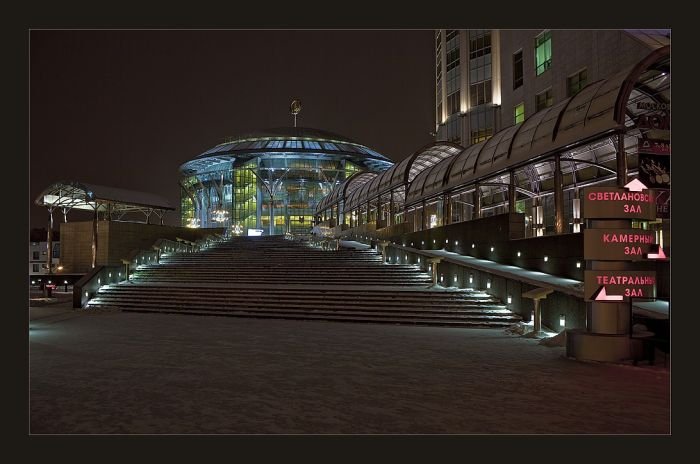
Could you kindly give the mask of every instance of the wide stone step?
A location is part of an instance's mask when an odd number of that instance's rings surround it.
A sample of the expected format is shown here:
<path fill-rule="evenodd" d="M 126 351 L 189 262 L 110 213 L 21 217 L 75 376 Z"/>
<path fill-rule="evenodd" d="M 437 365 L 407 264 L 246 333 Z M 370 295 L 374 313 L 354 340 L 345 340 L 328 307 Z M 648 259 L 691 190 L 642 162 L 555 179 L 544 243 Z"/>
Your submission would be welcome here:
<path fill-rule="evenodd" d="M 403 317 L 397 317 L 397 315 L 385 315 L 365 313 L 337 313 L 302 311 L 278 311 L 247 309 L 243 310 L 218 310 L 210 308 L 202 309 L 189 308 L 185 310 L 174 307 L 128 307 L 94 304 L 89 307 L 97 309 L 118 309 L 128 312 L 154 312 L 163 313 L 237 317 L 271 318 L 280 319 L 313 320 L 319 320 L 343 322 L 358 322 L 400 324 L 451 327 L 506 327 L 518 321 L 517 317 L 509 316 L 484 318 L 466 317 L 439 318 L 433 317 L 417 317 L 410 315 Z"/>
<path fill-rule="evenodd" d="M 185 287 L 130 284 L 122 284 L 103 287 L 99 294 L 149 295 L 198 296 L 205 295 L 209 296 L 227 298 L 235 296 L 247 297 L 252 296 L 261 296 L 278 298 L 282 296 L 313 299 L 317 298 L 322 299 L 352 298 L 357 300 L 406 301 L 459 302 L 496 302 L 500 300 L 478 291 L 452 290 L 439 291 L 433 290 L 401 291 L 397 289 L 386 290 L 370 289 L 336 289 L 320 287 L 313 287 L 309 289 L 297 289 L 293 287 L 286 288 L 261 286 L 257 288 L 233 287 L 189 286 Z"/>
<path fill-rule="evenodd" d="M 482 292 L 464 289 L 447 289 L 433 286 L 430 276 L 417 265 L 405 264 L 386 265 L 377 250 L 359 250 L 343 248 L 336 250 L 322 250 L 301 242 L 275 237 L 241 238 L 221 242 L 195 253 L 174 252 L 163 254 L 159 263 L 151 261 L 138 266 L 130 282 L 102 287 L 97 296 L 88 302 L 87 308 L 116 308 L 126 311 L 238 317 L 297 319 L 348 322 L 404 324 L 451 327 L 504 327 L 521 319 L 498 300 Z"/>
<path fill-rule="evenodd" d="M 286 301 L 269 302 L 246 301 L 212 302 L 205 301 L 193 302 L 175 301 L 168 299 L 131 300 L 109 297 L 103 298 L 99 297 L 92 300 L 88 306 L 105 305 L 124 307 L 169 307 L 187 310 L 192 309 L 214 309 L 224 311 L 242 309 L 261 309 L 280 312 L 302 312 L 311 311 L 315 313 L 321 311 L 333 313 L 367 313 L 383 315 L 392 315 L 402 314 L 417 317 L 423 315 L 439 318 L 464 317 L 504 317 L 511 318 L 514 316 L 501 306 L 494 306 L 487 308 L 468 307 L 460 308 L 445 308 L 437 306 L 426 307 L 418 306 L 392 308 L 372 306 L 360 306 L 337 303 L 323 305 L 304 303 L 293 303 Z"/>
<path fill-rule="evenodd" d="M 362 308 L 389 310 L 389 309 L 410 310 L 414 308 L 423 310 L 427 308 L 431 310 L 437 308 L 446 311 L 463 311 L 502 310 L 506 308 L 501 304 L 489 301 L 429 301 L 417 299 L 402 299 L 392 300 L 369 298 L 352 300 L 331 298 L 306 298 L 302 296 L 292 297 L 278 297 L 252 296 L 248 295 L 239 298 L 196 295 L 176 295 L 122 294 L 100 293 L 95 299 L 101 302 L 106 301 L 116 301 L 128 303 L 168 304 L 176 297 L 178 306 L 189 304 L 202 304 L 222 306 L 249 305 L 268 305 L 290 307 L 295 305 L 301 307 L 320 306 L 328 306 Z"/>

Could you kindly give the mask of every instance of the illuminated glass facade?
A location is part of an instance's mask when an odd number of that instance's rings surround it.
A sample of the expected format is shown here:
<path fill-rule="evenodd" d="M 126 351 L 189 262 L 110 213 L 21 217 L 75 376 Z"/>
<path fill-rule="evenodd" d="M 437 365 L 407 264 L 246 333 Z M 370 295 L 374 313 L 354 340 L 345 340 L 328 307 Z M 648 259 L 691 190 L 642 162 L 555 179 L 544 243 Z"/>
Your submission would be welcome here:
<path fill-rule="evenodd" d="M 262 234 L 308 233 L 311 229 L 317 204 L 335 187 L 356 172 L 382 172 L 393 165 L 390 159 L 369 148 L 336 134 L 309 128 L 292 127 L 273 129 L 230 139 L 210 149 L 181 166 L 181 224 L 190 227 L 225 227 L 231 235 L 247 235 L 251 229 L 262 230 Z"/>

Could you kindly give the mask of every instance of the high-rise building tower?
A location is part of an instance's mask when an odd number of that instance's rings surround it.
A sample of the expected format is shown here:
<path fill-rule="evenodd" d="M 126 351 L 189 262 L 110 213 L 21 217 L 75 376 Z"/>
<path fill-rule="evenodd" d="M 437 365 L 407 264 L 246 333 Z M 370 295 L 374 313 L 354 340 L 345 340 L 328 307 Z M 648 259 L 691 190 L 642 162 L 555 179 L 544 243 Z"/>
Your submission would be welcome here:
<path fill-rule="evenodd" d="M 670 44 L 670 30 L 502 30 L 480 29 L 460 30 L 449 29 L 435 31 L 436 99 L 435 115 L 437 140 L 454 142 L 466 147 L 484 140 L 501 130 L 522 121 L 534 113 L 574 95 L 589 83 L 605 78 L 637 62 L 654 49 Z"/>

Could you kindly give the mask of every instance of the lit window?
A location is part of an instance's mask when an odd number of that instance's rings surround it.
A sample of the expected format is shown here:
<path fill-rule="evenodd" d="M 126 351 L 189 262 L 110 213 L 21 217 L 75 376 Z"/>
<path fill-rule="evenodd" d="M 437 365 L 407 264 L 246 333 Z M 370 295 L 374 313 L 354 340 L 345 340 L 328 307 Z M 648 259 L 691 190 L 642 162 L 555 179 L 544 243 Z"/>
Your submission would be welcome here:
<path fill-rule="evenodd" d="M 536 76 L 541 74 L 551 67 L 552 58 L 551 41 L 551 31 L 545 31 L 535 39 L 535 58 Z"/>
<path fill-rule="evenodd" d="M 567 96 L 571 97 L 577 94 L 582 88 L 586 86 L 587 80 L 587 69 L 583 69 L 577 73 L 568 77 L 567 80 Z"/>
<path fill-rule="evenodd" d="M 514 118 L 515 124 L 521 123 L 524 121 L 525 117 L 525 110 L 524 103 L 519 103 L 514 109 Z"/>

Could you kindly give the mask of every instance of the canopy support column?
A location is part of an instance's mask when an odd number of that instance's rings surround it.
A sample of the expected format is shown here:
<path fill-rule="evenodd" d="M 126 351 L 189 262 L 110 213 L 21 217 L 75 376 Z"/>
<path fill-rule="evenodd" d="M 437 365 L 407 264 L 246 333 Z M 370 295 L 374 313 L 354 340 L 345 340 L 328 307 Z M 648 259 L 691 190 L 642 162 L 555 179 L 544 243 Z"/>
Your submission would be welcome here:
<path fill-rule="evenodd" d="M 449 193 L 445 193 L 443 196 L 443 212 L 442 225 L 447 225 L 451 224 L 452 214 L 452 205 L 451 198 Z"/>
<path fill-rule="evenodd" d="M 390 190 L 389 195 L 389 216 L 387 220 L 387 225 L 389 226 L 393 226 L 395 222 L 394 213 L 395 206 L 394 199 L 394 194 L 393 190 Z"/>
<path fill-rule="evenodd" d="M 510 171 L 510 176 L 508 188 L 508 210 L 510 214 L 516 212 L 516 179 L 514 171 Z"/>
<path fill-rule="evenodd" d="M 96 203 L 94 207 L 93 219 L 92 236 L 92 260 L 91 267 L 94 268 L 96 267 L 96 263 L 98 243 L 98 209 L 99 205 Z"/>
<path fill-rule="evenodd" d="M 617 187 L 622 188 L 628 183 L 627 176 L 627 159 L 625 151 L 624 142 L 624 132 L 619 132 L 617 135 L 617 151 L 616 155 L 617 167 Z"/>
<path fill-rule="evenodd" d="M 480 187 L 478 183 L 477 183 L 475 187 L 474 194 L 474 210 L 473 219 L 477 219 L 481 218 L 481 196 Z"/>
<path fill-rule="evenodd" d="M 47 245 L 47 270 L 49 275 L 52 274 L 52 247 L 53 225 L 53 207 L 48 207 L 49 217 L 48 222 Z"/>
<path fill-rule="evenodd" d="M 565 230 L 563 204 L 563 182 L 562 178 L 560 154 L 554 156 L 554 195 L 555 217 L 555 234 L 563 234 Z"/>

